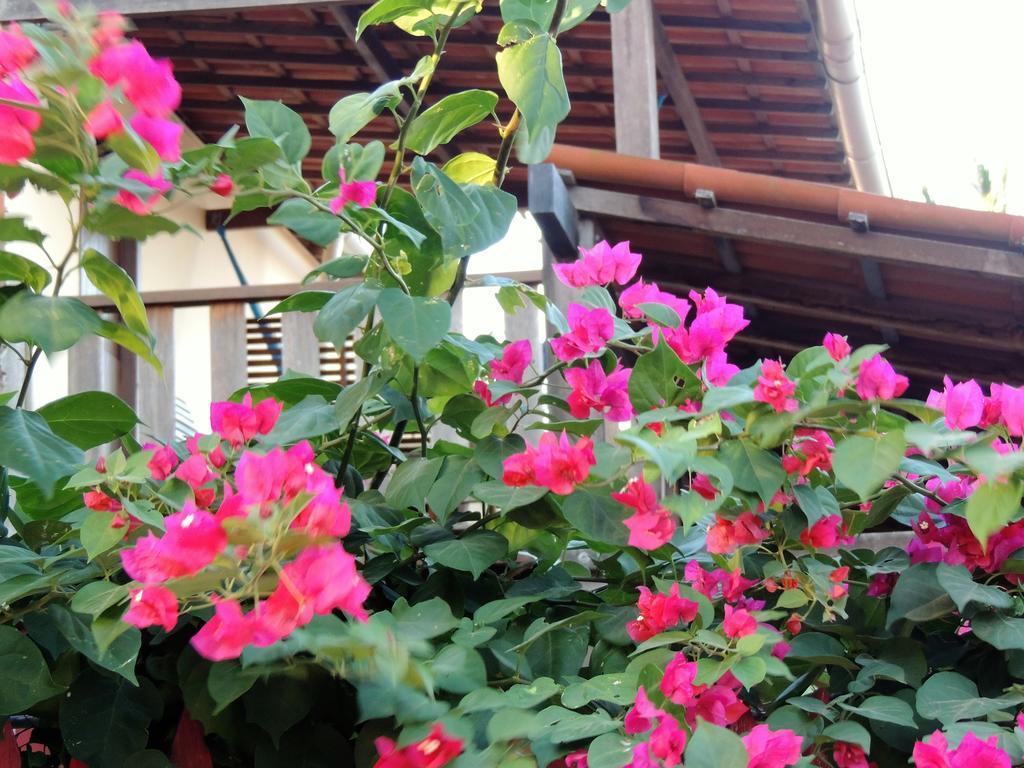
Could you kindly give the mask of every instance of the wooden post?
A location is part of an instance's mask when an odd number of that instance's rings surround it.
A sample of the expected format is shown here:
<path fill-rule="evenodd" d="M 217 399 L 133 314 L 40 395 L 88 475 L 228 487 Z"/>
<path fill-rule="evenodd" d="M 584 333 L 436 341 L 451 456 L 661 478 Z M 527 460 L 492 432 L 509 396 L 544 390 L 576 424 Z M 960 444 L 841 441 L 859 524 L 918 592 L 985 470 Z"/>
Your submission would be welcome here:
<path fill-rule="evenodd" d="M 138 370 L 137 397 L 138 413 L 144 424 L 141 431 L 161 440 L 173 440 L 175 425 L 175 409 L 174 310 L 173 306 L 153 306 L 148 311 L 150 326 L 156 340 L 156 355 L 163 365 L 163 377 L 149 365 L 140 366 Z"/>
<path fill-rule="evenodd" d="M 246 304 L 242 302 L 231 302 L 210 305 L 211 369 L 211 396 L 214 401 L 224 400 L 232 393 L 245 386 L 248 382 L 246 344 Z"/>
<path fill-rule="evenodd" d="M 611 21 L 616 149 L 619 153 L 654 158 L 660 156 L 657 80 L 653 0 L 632 0 L 625 9 L 611 15 Z"/>
<path fill-rule="evenodd" d="M 282 315 L 282 372 L 291 370 L 316 377 L 320 377 L 320 353 L 319 342 L 313 331 L 314 313 L 286 312 Z"/>

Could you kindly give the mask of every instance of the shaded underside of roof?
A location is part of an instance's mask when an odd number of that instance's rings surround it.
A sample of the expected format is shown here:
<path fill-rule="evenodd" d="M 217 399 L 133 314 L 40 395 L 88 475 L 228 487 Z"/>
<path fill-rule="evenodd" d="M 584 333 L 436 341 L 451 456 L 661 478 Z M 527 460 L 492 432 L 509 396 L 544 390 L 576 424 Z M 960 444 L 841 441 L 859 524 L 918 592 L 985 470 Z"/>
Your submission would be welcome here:
<path fill-rule="evenodd" d="M 840 184 L 850 183 L 843 150 L 806 0 L 660 0 L 655 4 L 724 167 Z M 366 5 L 332 4 L 136 17 L 140 37 L 154 54 L 170 57 L 185 91 L 180 116 L 203 140 L 216 140 L 227 127 L 243 120 L 238 97 L 280 99 L 303 114 L 315 137 L 306 172 L 317 173 L 321 156 L 334 142 L 327 128 L 329 108 L 344 95 L 373 89 L 385 77 L 394 78 L 411 71 L 417 59 L 430 52 L 430 40 L 410 36 L 388 24 L 371 30 L 358 48 L 348 33 Z M 558 132 L 559 141 L 597 148 L 615 148 L 610 20 L 600 8 L 589 21 L 559 36 L 572 112 Z M 502 22 L 496 3 L 488 3 L 481 14 L 453 33 L 427 101 L 468 88 L 489 88 L 501 93 L 495 70 L 496 39 Z M 695 153 L 679 116 L 666 94 L 659 112 L 662 158 L 692 160 Z M 499 142 L 496 127 L 488 121 L 458 137 L 448 154 L 471 150 L 494 153 Z M 394 138 L 395 123 L 384 115 L 355 138 Z M 514 191 L 524 190 L 526 172 L 518 167 L 509 180 Z M 497 114 L 507 120 L 513 106 L 503 99 Z"/>

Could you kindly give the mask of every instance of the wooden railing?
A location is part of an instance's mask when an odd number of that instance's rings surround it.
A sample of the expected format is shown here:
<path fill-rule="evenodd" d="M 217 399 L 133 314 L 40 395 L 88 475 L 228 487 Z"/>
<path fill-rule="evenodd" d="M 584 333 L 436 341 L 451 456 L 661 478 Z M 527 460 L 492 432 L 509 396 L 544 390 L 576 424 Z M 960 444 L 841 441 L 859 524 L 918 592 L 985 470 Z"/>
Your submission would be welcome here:
<path fill-rule="evenodd" d="M 350 341 L 341 354 L 316 338 L 312 328 L 316 313 L 289 312 L 263 320 L 261 315 L 279 301 L 303 290 L 337 290 L 359 280 L 355 278 L 307 285 L 284 284 L 144 292 L 142 296 L 156 343 L 156 354 L 163 364 L 163 374 L 111 342 L 95 337 L 84 340 L 70 350 L 68 366 L 68 388 L 71 393 L 95 389 L 113 392 L 134 407 L 145 425 L 140 434 L 165 439 L 175 436 L 175 425 L 180 422 L 174 379 L 195 364 L 197 375 L 207 367 L 188 354 L 190 338 L 175 338 L 175 315 L 182 308 L 209 307 L 210 393 L 212 400 L 223 399 L 244 386 L 274 380 L 288 370 L 331 379 L 347 385 L 355 375 L 356 367 Z M 495 331 L 504 326 L 510 339 L 532 335 L 529 328 L 540 328 L 539 314 L 533 309 L 500 319 L 501 309 L 495 305 Z M 82 301 L 104 314 L 117 315 L 113 302 L 103 296 L 81 296 Z M 541 272 L 515 272 L 507 275 L 532 285 L 541 283 Z M 462 330 L 461 306 L 459 301 L 453 309 L 453 327 Z M 260 318 L 253 311 L 259 305 Z"/>

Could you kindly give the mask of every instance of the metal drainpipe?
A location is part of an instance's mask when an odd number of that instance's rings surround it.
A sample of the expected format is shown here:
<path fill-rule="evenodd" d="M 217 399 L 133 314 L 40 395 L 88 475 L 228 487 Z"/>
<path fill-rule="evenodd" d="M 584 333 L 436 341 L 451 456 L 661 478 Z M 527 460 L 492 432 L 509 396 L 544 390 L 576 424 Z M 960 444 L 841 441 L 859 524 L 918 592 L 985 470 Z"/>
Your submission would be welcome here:
<path fill-rule="evenodd" d="M 859 190 L 888 196 L 892 193 L 872 112 L 861 53 L 857 20 L 852 0 L 817 0 L 817 30 L 822 57 L 832 93 L 841 132 L 855 186 Z"/>

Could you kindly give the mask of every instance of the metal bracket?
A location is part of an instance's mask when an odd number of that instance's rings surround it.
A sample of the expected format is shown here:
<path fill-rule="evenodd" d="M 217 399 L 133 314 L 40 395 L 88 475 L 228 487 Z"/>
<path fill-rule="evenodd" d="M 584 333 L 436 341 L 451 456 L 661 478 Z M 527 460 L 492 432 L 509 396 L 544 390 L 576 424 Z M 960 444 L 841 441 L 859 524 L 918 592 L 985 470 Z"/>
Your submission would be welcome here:
<path fill-rule="evenodd" d="M 866 213 L 850 212 L 848 216 L 848 221 L 851 228 L 855 231 L 861 233 L 866 233 L 870 231 L 869 217 Z"/>
<path fill-rule="evenodd" d="M 712 209 L 717 207 L 717 202 L 715 194 L 712 190 L 702 188 L 698 188 L 695 193 L 695 198 L 700 206 L 705 209 Z"/>

